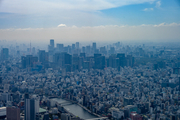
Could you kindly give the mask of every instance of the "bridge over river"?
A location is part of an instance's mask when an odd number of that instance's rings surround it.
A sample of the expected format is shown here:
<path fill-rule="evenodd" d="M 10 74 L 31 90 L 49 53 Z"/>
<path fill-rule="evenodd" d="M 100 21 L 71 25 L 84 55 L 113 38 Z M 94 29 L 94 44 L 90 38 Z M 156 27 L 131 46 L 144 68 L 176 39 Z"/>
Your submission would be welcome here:
<path fill-rule="evenodd" d="M 64 107 L 64 109 L 70 113 L 71 113 L 76 116 L 80 117 L 82 119 L 93 119 L 97 118 L 98 119 L 99 118 L 99 120 L 103 120 L 102 119 L 92 114 L 87 111 L 80 106 L 75 103 L 74 103 L 70 101 L 65 100 L 60 98 L 53 98 L 52 100 L 56 101 L 57 103 Z"/>

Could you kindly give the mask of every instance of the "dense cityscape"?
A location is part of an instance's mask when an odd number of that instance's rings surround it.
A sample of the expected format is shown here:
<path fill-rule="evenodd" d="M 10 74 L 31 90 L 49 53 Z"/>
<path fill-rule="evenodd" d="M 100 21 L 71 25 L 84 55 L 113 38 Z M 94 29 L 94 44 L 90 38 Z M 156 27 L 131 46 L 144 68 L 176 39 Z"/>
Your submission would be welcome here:
<path fill-rule="evenodd" d="M 157 43 L 149 44 L 145 43 L 135 44 L 124 44 L 120 42 L 104 45 L 96 45 L 96 41 L 87 46 L 77 42 L 70 45 L 58 44 L 60 43 L 55 44 L 55 40 L 51 38 L 49 45 L 46 46 L 47 50 L 39 49 L 29 44 L 10 45 L 5 47 L 4 48 L 3 41 L 1 41 L 0 66 L 0 119 L 5 120 L 68 120 L 95 119 L 102 120 L 106 119 L 117 120 L 180 120 L 180 80 L 179 76 L 180 72 L 180 49 L 177 43 Z"/>

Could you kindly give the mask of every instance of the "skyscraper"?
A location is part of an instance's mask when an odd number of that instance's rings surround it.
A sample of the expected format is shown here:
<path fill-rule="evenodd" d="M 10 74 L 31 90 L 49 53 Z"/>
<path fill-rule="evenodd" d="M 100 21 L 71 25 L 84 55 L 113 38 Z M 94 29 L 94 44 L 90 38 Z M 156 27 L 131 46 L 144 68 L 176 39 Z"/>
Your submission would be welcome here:
<path fill-rule="evenodd" d="M 53 49 L 54 47 L 54 39 L 50 39 L 50 45 Z"/>
<path fill-rule="evenodd" d="M 36 98 L 34 98 L 30 99 L 28 94 L 25 94 L 25 120 L 35 120 L 36 118 L 36 113 L 40 112 L 39 111 L 39 100 Z"/>
<path fill-rule="evenodd" d="M 75 50 L 75 44 L 72 44 L 72 51 Z"/>
<path fill-rule="evenodd" d="M 79 49 L 79 42 L 76 42 L 76 49 Z"/>
<path fill-rule="evenodd" d="M 1 53 L 1 59 L 3 60 L 7 60 L 9 57 L 9 49 L 7 48 L 2 48 Z"/>
<path fill-rule="evenodd" d="M 40 61 L 43 65 L 48 62 L 49 58 L 49 56 L 47 52 L 44 51 L 46 50 L 39 50 L 39 63 Z"/>
<path fill-rule="evenodd" d="M 97 69 L 104 69 L 105 67 L 105 56 L 101 56 L 101 54 L 94 54 L 94 60 L 95 64 L 94 62 L 94 68 Z"/>
<path fill-rule="evenodd" d="M 64 51 L 64 44 L 57 44 L 57 51 L 62 52 Z"/>
<path fill-rule="evenodd" d="M 117 58 L 119 58 L 119 66 L 123 67 L 126 66 L 126 61 L 125 54 L 124 53 L 120 54 L 121 53 L 117 54 Z"/>
<path fill-rule="evenodd" d="M 94 42 L 92 46 L 93 50 L 94 53 L 96 50 L 96 43 Z"/>

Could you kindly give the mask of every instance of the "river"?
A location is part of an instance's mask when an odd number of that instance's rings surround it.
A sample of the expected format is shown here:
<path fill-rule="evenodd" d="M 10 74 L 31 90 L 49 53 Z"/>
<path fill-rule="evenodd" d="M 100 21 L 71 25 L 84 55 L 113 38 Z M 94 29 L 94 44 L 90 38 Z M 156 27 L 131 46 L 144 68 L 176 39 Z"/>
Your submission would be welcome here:
<path fill-rule="evenodd" d="M 91 114 L 78 105 L 76 104 L 69 104 L 71 105 L 64 105 L 63 107 L 71 113 L 75 115 L 76 116 L 77 116 L 83 119 L 87 119 L 98 118 L 98 117 Z M 56 98 L 52 99 L 54 100 L 61 104 L 62 103 L 66 102 L 66 104 L 69 102 L 70 103 L 72 102 L 63 99 Z"/>

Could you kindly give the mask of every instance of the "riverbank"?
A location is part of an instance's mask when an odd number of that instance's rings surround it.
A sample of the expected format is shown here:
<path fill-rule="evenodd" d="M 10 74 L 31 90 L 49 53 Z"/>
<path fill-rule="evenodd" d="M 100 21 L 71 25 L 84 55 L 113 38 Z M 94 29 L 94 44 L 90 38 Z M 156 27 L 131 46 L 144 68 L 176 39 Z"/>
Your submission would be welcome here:
<path fill-rule="evenodd" d="M 97 114 L 92 112 L 84 106 L 78 103 L 77 102 L 78 105 L 91 114 L 92 114 L 98 117 L 102 117 L 101 116 Z"/>
<path fill-rule="evenodd" d="M 101 116 L 95 113 L 94 113 L 88 109 L 84 106 L 80 104 L 76 101 L 74 101 L 64 98 L 60 98 L 66 100 L 73 103 L 78 105 L 91 114 L 95 115 L 93 116 L 101 117 Z"/>

